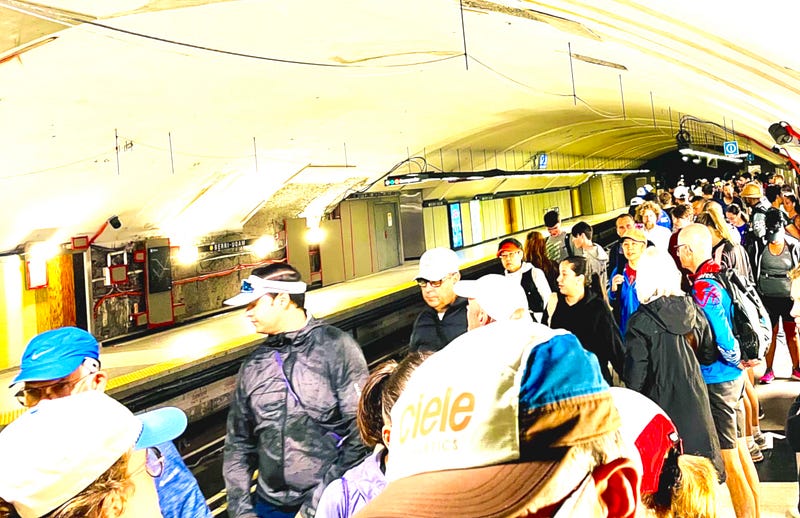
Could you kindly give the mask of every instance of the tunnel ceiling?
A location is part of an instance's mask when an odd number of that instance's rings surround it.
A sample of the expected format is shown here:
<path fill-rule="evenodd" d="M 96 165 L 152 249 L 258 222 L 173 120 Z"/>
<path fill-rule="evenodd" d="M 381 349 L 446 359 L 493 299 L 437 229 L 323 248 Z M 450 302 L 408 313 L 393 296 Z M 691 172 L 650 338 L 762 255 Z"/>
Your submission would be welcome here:
<path fill-rule="evenodd" d="M 764 1 L 743 11 L 721 2 L 548 1 L 416 0 L 394 3 L 362 0 L 269 2 L 261 0 L 203 1 L 65 0 L 40 3 L 0 0 L 0 198 L 5 216 L 0 223 L 0 252 L 46 238 L 66 243 L 71 235 L 92 234 L 110 215 L 119 214 L 123 228 L 104 232 L 101 241 L 160 235 L 182 242 L 213 233 L 244 230 L 254 215 L 268 219 L 272 207 L 317 218 L 346 194 L 379 188 L 389 171 L 477 171 L 495 168 L 518 171 L 531 167 L 530 158 L 545 152 L 559 169 L 638 167 L 647 160 L 675 150 L 675 133 L 686 118 L 711 123 L 769 162 L 784 161 L 770 150 L 769 123 L 794 118 L 800 103 L 800 54 L 794 51 L 792 17 L 781 11 L 786 2 Z M 550 185 L 572 185 L 573 177 Z"/>

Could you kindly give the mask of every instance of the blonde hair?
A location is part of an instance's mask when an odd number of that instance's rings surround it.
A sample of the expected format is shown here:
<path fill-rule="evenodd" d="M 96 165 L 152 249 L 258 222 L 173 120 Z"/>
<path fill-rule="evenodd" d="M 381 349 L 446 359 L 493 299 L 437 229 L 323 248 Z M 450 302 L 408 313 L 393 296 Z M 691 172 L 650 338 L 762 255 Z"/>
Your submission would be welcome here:
<path fill-rule="evenodd" d="M 128 472 L 128 465 L 131 455 L 129 451 L 118 459 L 112 466 L 85 489 L 49 514 L 47 518 L 115 518 L 107 513 L 106 504 L 108 499 L 116 497 L 124 503 L 133 494 L 134 484 Z"/>
<path fill-rule="evenodd" d="M 680 471 L 680 479 L 672 490 L 671 504 L 669 508 L 660 507 L 654 504 L 655 494 L 642 494 L 642 502 L 648 510 L 650 515 L 659 518 L 679 518 L 684 517 L 717 518 L 717 498 L 718 484 L 717 473 L 710 460 L 704 457 L 684 454 L 678 457 L 678 467 Z"/>
<path fill-rule="evenodd" d="M 718 203 L 714 202 L 706 205 L 705 211 L 710 217 L 714 226 L 714 229 L 722 238 L 734 243 L 736 242 L 731 232 L 730 226 L 726 220 L 721 207 Z"/>
<path fill-rule="evenodd" d="M 789 272 L 789 277 L 792 281 L 797 279 L 800 278 L 800 265 L 798 265 Z"/>
<path fill-rule="evenodd" d="M 661 207 L 655 202 L 651 201 L 645 201 L 637 207 L 636 212 L 636 219 L 638 222 L 642 222 L 642 217 L 643 213 L 647 210 L 651 210 L 655 215 L 658 219 L 662 211 Z"/>

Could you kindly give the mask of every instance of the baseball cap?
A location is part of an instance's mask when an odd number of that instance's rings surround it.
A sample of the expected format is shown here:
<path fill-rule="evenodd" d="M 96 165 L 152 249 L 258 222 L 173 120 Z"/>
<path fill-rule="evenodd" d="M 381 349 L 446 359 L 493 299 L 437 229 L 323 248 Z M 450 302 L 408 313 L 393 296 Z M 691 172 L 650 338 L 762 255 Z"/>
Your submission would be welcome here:
<path fill-rule="evenodd" d="M 20 372 L 13 380 L 11 386 L 23 382 L 56 380 L 66 377 L 77 369 L 86 358 L 92 358 L 99 361 L 99 343 L 93 335 L 84 330 L 74 327 L 62 327 L 41 333 L 32 338 L 26 347 L 21 361 Z"/>
<path fill-rule="evenodd" d="M 749 182 L 743 187 L 741 191 L 740 196 L 744 198 L 761 198 L 763 195 L 762 185 L 758 182 Z"/>
<path fill-rule="evenodd" d="M 516 279 L 497 274 L 488 274 L 476 280 L 461 280 L 454 284 L 454 291 L 457 295 L 470 299 L 475 299 L 484 311 L 493 319 L 497 321 L 508 320 L 517 309 L 528 310 L 528 301 L 522 286 Z"/>
<path fill-rule="evenodd" d="M 635 227 L 630 229 L 629 229 L 621 236 L 621 240 L 629 239 L 635 241 L 647 244 L 647 239 L 642 229 Z"/>
<path fill-rule="evenodd" d="M 657 492 L 659 481 L 665 458 L 670 449 L 676 447 L 682 454 L 682 447 L 676 427 L 661 407 L 644 395 L 629 389 L 613 386 L 610 390 L 621 419 L 621 426 L 620 431 L 623 438 L 630 446 L 634 446 L 642 466 L 642 473 L 641 490 L 643 494 Z"/>
<path fill-rule="evenodd" d="M 570 455 L 572 447 L 586 444 L 618 429 L 620 421 L 606 382 L 602 378 L 596 356 L 584 349 L 573 334 L 530 322 L 527 333 L 506 333 L 508 339 L 488 353 L 484 327 L 460 336 L 417 368 L 392 409 L 392 457 L 385 472 L 389 485 L 360 511 L 359 517 L 463 517 L 513 516 L 524 509 L 535 509 L 561 501 L 589 475 L 563 463 Z M 520 325 L 510 321 L 506 326 L 519 330 Z"/>
<path fill-rule="evenodd" d="M 419 260 L 419 271 L 416 280 L 422 280 L 437 281 L 442 279 L 449 274 L 458 272 L 460 268 L 460 262 L 458 256 L 453 250 L 443 247 L 438 247 L 425 251 Z"/>
<path fill-rule="evenodd" d="M 636 206 L 641 205 L 644 201 L 643 197 L 638 196 L 634 196 L 636 197 L 631 198 L 629 205 L 632 206 Z"/>
<path fill-rule="evenodd" d="M 497 256 L 498 257 L 504 252 L 510 251 L 512 252 L 519 251 L 523 251 L 522 244 L 517 239 L 513 238 L 506 238 L 499 242 Z"/>
<path fill-rule="evenodd" d="M 687 199 L 689 195 L 689 188 L 683 185 L 678 185 L 674 190 L 673 196 L 677 199 Z"/>
<path fill-rule="evenodd" d="M 281 293 L 298 294 L 305 293 L 307 286 L 305 282 L 301 281 L 285 281 L 265 279 L 251 274 L 247 279 L 243 280 L 240 292 L 239 294 L 224 301 L 224 305 L 239 306 L 246 305 L 269 293 Z"/>
<path fill-rule="evenodd" d="M 133 448 L 142 449 L 173 440 L 185 430 L 187 423 L 186 415 L 178 408 L 166 407 L 136 416 L 120 403 L 100 391 L 87 391 L 65 397 L 43 401 L 8 425 L 0 434 L 0 497 L 11 503 L 22 518 L 33 518 L 45 515 L 78 494 L 112 466 L 120 457 Z"/>

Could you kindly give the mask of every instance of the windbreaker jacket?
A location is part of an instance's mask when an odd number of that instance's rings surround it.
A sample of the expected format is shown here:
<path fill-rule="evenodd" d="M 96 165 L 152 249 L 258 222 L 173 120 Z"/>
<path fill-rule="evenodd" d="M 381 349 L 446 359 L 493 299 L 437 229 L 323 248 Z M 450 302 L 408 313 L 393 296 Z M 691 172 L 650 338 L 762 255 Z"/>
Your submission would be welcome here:
<path fill-rule="evenodd" d="M 705 315 L 707 319 L 720 354 L 719 359 L 710 365 L 700 365 L 701 371 L 706 384 L 710 384 L 731 381 L 741 376 L 743 371 L 738 366 L 741 359 L 740 347 L 732 332 L 732 302 L 730 296 L 721 284 L 712 279 L 698 278 L 705 273 L 719 273 L 720 267 L 711 260 L 707 260 L 699 266 L 695 274 L 691 275 L 693 298 Z"/>
<path fill-rule="evenodd" d="M 639 306 L 639 302 L 636 291 L 636 283 L 631 281 L 627 273 L 627 268 L 623 267 L 623 269 L 613 271 L 609 281 L 618 273 L 622 273 L 624 280 L 620 285 L 616 292 L 611 291 L 609 283 L 608 295 L 609 301 L 612 307 L 614 316 L 617 321 L 620 331 L 624 338 L 628 320 Z"/>
<path fill-rule="evenodd" d="M 306 326 L 297 331 L 268 337 L 245 361 L 240 370 L 228 418 L 223 465 L 230 517 L 255 517 L 250 490 L 252 474 L 258 469 L 257 496 L 278 507 L 299 507 L 303 517 L 314 516 L 316 505 L 326 485 L 363 459 L 369 453 L 360 440 L 355 421 L 359 395 L 369 372 L 361 348 L 350 335 L 320 320 L 309 318 Z"/>
<path fill-rule="evenodd" d="M 321 498 L 317 509 L 316 518 L 349 518 L 356 514 L 365 504 L 382 492 L 388 482 L 380 467 L 387 450 L 380 444 L 373 453 L 360 464 L 346 472 L 342 478 L 333 481 L 326 488 Z"/>
<path fill-rule="evenodd" d="M 625 340 L 626 357 L 623 378 L 627 387 L 643 394 L 658 404 L 670 417 L 675 424 L 682 439 L 685 453 L 703 456 L 712 460 L 719 474 L 724 472 L 718 439 L 712 418 L 707 389 L 694 352 L 684 336 L 693 330 L 697 341 L 713 347 L 714 340 L 707 320 L 689 296 L 671 296 L 659 298 L 647 304 L 641 305 L 629 320 Z"/>
<path fill-rule="evenodd" d="M 440 319 L 436 310 L 428 306 L 416 318 L 409 343 L 410 352 L 421 351 L 437 351 L 442 349 L 454 339 L 467 331 L 467 308 L 468 300 L 463 297 L 457 297 L 454 301 L 446 310 L 444 316 Z"/>

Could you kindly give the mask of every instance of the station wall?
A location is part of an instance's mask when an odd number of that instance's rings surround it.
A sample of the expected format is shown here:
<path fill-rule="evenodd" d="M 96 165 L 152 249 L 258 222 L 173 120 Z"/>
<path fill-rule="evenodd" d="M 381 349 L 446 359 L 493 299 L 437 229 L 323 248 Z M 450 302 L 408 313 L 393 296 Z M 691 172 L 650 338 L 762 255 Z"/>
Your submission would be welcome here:
<path fill-rule="evenodd" d="M 431 205 L 423 207 L 423 219 L 426 249 L 437 247 L 459 248 L 469 246 L 542 225 L 544 213 L 551 209 L 558 208 L 563 219 L 581 215 L 580 204 L 573 200 L 572 190 L 562 190 L 511 197 L 480 200 L 454 201 L 450 203 Z M 457 204 L 462 232 L 461 236 L 462 246 L 453 245 L 456 240 L 453 235 L 453 204 Z"/>

